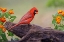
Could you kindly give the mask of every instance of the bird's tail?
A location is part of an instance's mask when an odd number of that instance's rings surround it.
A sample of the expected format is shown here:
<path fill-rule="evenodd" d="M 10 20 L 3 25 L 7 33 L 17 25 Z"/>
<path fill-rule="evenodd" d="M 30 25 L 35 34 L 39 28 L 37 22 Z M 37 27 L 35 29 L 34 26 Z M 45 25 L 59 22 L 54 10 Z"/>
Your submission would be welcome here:
<path fill-rule="evenodd" d="M 20 24 L 16 24 L 9 29 L 7 30 L 10 30 L 15 27 L 19 25 Z"/>

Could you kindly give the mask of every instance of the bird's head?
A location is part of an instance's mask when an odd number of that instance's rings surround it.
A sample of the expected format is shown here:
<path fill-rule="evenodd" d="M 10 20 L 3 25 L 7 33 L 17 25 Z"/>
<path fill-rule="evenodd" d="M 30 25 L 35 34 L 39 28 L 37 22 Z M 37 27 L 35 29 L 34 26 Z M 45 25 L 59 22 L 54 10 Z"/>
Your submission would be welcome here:
<path fill-rule="evenodd" d="M 37 8 L 33 7 L 30 11 L 30 13 L 36 15 L 34 14 L 38 14 L 38 12 Z"/>

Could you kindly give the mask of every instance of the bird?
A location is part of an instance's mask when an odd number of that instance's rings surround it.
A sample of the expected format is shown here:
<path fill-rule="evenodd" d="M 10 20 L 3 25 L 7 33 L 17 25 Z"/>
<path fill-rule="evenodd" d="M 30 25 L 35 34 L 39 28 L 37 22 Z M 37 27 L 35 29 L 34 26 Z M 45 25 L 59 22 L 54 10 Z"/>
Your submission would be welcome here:
<path fill-rule="evenodd" d="M 35 14 L 38 14 L 38 9 L 35 7 L 32 8 L 22 17 L 18 23 L 12 26 L 11 27 L 9 30 L 21 24 L 30 24 L 30 23 L 34 18 Z"/>

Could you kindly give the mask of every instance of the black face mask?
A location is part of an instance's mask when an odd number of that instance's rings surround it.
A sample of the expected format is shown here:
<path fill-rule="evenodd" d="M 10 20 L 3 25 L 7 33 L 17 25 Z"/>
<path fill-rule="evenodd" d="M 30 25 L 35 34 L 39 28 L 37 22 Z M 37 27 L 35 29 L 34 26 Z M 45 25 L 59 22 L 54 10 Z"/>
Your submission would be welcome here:
<path fill-rule="evenodd" d="M 35 12 L 36 12 L 38 11 L 34 10 L 34 16 L 36 13 Z"/>

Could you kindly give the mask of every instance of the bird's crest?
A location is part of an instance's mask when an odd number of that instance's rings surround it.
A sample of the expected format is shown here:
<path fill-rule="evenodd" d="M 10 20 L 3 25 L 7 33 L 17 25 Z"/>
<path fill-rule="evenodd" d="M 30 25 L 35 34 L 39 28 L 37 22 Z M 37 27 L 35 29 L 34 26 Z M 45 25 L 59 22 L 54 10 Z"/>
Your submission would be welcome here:
<path fill-rule="evenodd" d="M 33 14 L 34 10 L 37 10 L 38 11 L 36 7 L 33 7 L 29 12 Z"/>

